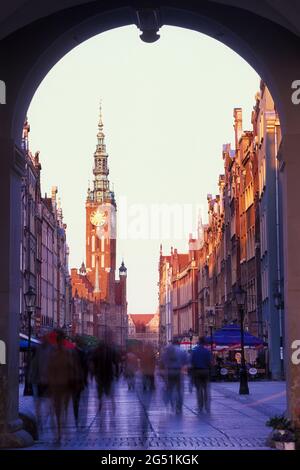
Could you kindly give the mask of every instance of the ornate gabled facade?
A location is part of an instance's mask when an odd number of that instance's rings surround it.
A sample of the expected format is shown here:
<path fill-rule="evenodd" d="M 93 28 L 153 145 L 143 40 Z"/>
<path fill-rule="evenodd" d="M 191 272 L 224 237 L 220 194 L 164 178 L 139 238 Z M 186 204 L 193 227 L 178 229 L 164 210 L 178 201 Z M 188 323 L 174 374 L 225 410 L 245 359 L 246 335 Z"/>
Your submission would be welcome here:
<path fill-rule="evenodd" d="M 94 153 L 93 177 L 93 186 L 88 188 L 86 203 L 86 261 L 79 271 L 72 269 L 73 298 L 84 298 L 93 303 L 93 334 L 100 338 L 104 338 L 109 330 L 112 330 L 116 343 L 125 347 L 127 335 L 127 296 L 126 292 L 127 270 L 123 261 L 119 271 L 119 279 L 116 281 L 116 214 L 117 208 L 114 193 L 110 188 L 108 161 L 108 155 L 106 151 L 105 136 L 103 129 L 102 111 L 100 107 L 96 149 Z M 79 288 L 79 284 L 85 287 L 88 281 L 89 285 L 88 292 L 83 289 Z"/>

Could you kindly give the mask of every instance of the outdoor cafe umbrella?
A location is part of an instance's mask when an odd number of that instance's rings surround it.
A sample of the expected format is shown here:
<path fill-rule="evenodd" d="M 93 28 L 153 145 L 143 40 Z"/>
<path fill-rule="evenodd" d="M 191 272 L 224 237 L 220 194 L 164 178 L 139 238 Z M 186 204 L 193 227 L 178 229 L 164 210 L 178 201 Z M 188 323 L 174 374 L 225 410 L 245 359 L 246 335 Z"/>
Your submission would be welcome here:
<path fill-rule="evenodd" d="M 228 347 L 241 344 L 241 337 L 240 326 L 235 324 L 232 324 L 225 326 L 221 329 L 215 331 L 212 336 L 207 336 L 205 339 L 207 344 L 210 344 L 212 340 L 214 345 L 219 346 L 228 346 Z M 264 344 L 262 339 L 250 334 L 250 333 L 244 330 L 244 345 L 251 347 L 258 347 Z"/>

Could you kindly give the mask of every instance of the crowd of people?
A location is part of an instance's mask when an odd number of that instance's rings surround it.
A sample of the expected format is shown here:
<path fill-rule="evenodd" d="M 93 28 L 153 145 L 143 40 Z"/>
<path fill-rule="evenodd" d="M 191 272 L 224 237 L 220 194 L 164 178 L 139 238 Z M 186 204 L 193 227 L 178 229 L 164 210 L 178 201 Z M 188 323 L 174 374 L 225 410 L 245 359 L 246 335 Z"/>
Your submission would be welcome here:
<path fill-rule="evenodd" d="M 99 410 L 102 406 L 104 397 L 110 402 L 113 415 L 116 409 L 114 388 L 117 381 L 122 375 L 127 383 L 129 393 L 136 389 L 136 377 L 140 377 L 141 391 L 146 394 L 151 394 L 156 388 L 157 380 L 162 381 L 163 399 L 166 405 L 170 405 L 176 413 L 181 413 L 183 404 L 183 379 L 185 371 L 189 373 L 191 391 L 195 386 L 199 411 L 210 411 L 209 381 L 211 362 L 211 354 L 204 346 L 204 338 L 199 338 L 199 344 L 188 353 L 181 349 L 179 342 L 175 340 L 165 348 L 159 355 L 151 343 L 145 344 L 141 347 L 128 347 L 127 351 L 122 352 L 114 344 L 110 334 L 93 349 L 85 350 L 80 343 L 80 337 L 75 343 L 67 342 L 62 331 L 56 331 L 55 344 L 48 342 L 47 335 L 43 338 L 42 343 L 35 351 L 30 363 L 28 379 L 32 386 L 38 425 L 42 429 L 44 421 L 50 416 L 53 421 L 58 440 L 61 440 L 62 426 L 67 416 L 70 403 L 72 404 L 73 413 L 76 426 L 78 426 L 80 414 L 80 404 L 83 391 L 94 382 L 97 389 Z"/>

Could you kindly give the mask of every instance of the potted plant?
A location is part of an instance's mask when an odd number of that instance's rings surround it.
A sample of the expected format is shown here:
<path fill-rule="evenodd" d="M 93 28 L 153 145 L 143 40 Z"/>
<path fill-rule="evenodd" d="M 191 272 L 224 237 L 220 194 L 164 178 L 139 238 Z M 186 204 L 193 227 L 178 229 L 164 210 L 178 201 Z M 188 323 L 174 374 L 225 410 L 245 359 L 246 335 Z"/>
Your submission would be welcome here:
<path fill-rule="evenodd" d="M 279 449 L 284 450 L 295 450 L 295 443 L 296 441 L 294 432 L 292 426 L 291 421 L 282 415 L 276 415 L 268 420 L 266 423 L 267 426 L 272 427 L 272 432 L 268 438 L 267 443 L 270 447 Z"/>
<path fill-rule="evenodd" d="M 273 435 L 273 440 L 275 444 L 275 448 L 281 450 L 295 450 L 295 444 L 296 440 L 295 435 L 292 431 L 288 430 L 285 430 L 283 434 L 278 432 L 279 431 L 275 431 Z"/>
<path fill-rule="evenodd" d="M 275 415 L 275 416 L 269 419 L 266 423 L 266 425 L 273 428 L 273 430 L 282 431 L 281 433 L 283 434 L 283 431 L 288 430 L 290 430 L 292 425 L 291 426 L 291 421 L 288 419 L 283 415 Z"/>

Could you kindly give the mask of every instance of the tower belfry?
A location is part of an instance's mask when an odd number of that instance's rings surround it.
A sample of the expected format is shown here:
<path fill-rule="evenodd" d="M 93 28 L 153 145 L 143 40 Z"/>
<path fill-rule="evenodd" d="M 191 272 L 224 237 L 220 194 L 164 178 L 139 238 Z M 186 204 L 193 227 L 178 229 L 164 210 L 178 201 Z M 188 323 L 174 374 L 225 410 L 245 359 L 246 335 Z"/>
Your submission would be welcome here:
<path fill-rule="evenodd" d="M 110 186 L 108 177 L 109 173 L 108 162 L 108 154 L 106 150 L 105 138 L 103 121 L 102 112 L 102 107 L 100 103 L 99 116 L 96 149 L 94 153 L 94 160 L 93 173 L 94 177 L 93 182 L 93 189 L 88 191 L 88 200 L 95 202 L 102 203 L 111 203 L 115 205 L 114 195 L 113 191 L 110 191 Z"/>

